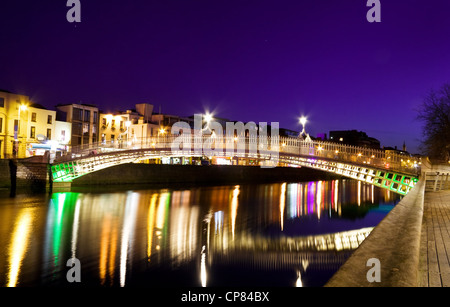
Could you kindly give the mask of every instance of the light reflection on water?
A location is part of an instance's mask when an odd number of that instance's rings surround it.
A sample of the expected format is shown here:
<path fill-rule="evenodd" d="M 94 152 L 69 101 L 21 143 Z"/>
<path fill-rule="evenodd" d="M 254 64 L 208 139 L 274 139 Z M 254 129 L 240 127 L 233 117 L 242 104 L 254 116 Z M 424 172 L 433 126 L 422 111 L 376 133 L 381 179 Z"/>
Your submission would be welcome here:
<path fill-rule="evenodd" d="M 36 285 L 71 286 L 66 280 L 67 262 L 70 258 L 79 258 L 81 265 L 81 285 L 92 286 L 286 286 L 322 286 L 389 211 L 400 197 L 384 190 L 352 180 L 335 180 L 301 183 L 283 183 L 190 188 L 185 190 L 163 189 L 128 191 L 108 193 L 55 193 L 50 196 L 19 196 L 13 199 L 0 199 L 0 286 L 32 286 Z"/>

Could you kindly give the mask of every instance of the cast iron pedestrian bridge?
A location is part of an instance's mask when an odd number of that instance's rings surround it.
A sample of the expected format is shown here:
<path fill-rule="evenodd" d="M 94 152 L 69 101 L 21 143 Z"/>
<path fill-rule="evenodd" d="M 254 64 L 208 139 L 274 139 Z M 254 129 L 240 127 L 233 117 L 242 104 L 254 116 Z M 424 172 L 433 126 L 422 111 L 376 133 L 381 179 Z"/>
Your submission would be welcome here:
<path fill-rule="evenodd" d="M 290 167 L 306 167 L 333 173 L 377 186 L 405 196 L 415 185 L 418 179 L 420 160 L 397 151 L 381 150 L 346 145 L 339 143 L 305 140 L 293 137 L 247 137 L 227 137 L 215 138 L 215 136 L 205 135 L 198 137 L 192 136 L 167 136 L 153 137 L 128 141 L 106 142 L 74 147 L 65 155 L 54 160 L 51 166 L 52 182 L 71 182 L 75 179 L 90 173 L 121 164 L 130 163 L 138 163 L 144 160 L 155 159 L 174 158 L 181 164 L 192 163 L 194 158 L 203 159 L 210 161 L 219 158 L 234 165 L 257 165 L 268 168 L 277 166 Z"/>

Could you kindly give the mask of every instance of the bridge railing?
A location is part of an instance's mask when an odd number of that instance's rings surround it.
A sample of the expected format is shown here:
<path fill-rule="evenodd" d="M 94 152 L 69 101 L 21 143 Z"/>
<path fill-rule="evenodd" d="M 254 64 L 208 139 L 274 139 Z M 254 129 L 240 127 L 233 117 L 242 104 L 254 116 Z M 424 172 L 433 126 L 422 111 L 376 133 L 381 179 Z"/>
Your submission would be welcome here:
<path fill-rule="evenodd" d="M 255 157 L 265 158 L 280 154 L 287 154 L 315 158 L 322 158 L 339 162 L 345 162 L 394 171 L 417 175 L 420 171 L 421 162 L 419 158 L 397 153 L 398 152 L 346 145 L 338 143 L 319 141 L 307 141 L 299 138 L 272 136 L 240 136 L 236 137 L 201 135 L 203 136 L 185 135 L 172 135 L 159 136 L 144 138 L 135 138 L 127 140 L 117 140 L 113 142 L 99 142 L 81 146 L 75 146 L 64 156 L 57 158 L 54 163 L 74 160 L 96 155 L 131 150 L 147 150 L 166 153 L 170 152 L 174 155 L 184 153 L 208 156 Z"/>

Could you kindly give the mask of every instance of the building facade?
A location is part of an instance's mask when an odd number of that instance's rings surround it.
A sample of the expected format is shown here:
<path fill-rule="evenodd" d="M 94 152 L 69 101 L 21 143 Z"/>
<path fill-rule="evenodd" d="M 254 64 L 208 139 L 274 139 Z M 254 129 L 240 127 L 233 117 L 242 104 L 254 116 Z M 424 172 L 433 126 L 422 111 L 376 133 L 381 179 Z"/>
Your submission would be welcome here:
<path fill-rule="evenodd" d="M 27 110 L 30 103 L 29 97 L 22 95 L 16 94 L 6 91 L 0 90 L 0 158 L 26 157 L 27 135 Z"/>
<path fill-rule="evenodd" d="M 70 136 L 70 128 L 68 124 L 64 122 L 58 122 L 56 119 L 56 111 L 47 109 L 41 105 L 31 102 L 28 96 L 16 94 L 5 91 L 0 91 L 0 158 L 25 158 L 37 155 L 44 155 L 46 151 L 49 151 L 51 156 L 55 156 L 60 152 L 68 150 L 71 141 Z"/>
<path fill-rule="evenodd" d="M 153 105 L 144 103 L 142 104 L 137 104 L 135 110 L 127 110 L 126 112 L 106 113 L 100 113 L 100 134 L 101 136 L 100 141 L 104 144 L 113 144 L 111 145 L 123 144 L 123 142 L 139 142 L 146 141 L 149 137 L 157 135 L 161 132 L 161 127 L 152 121 Z"/>
<path fill-rule="evenodd" d="M 37 155 L 42 155 L 47 150 L 52 150 L 52 146 L 51 142 L 55 136 L 56 111 L 47 109 L 40 105 L 31 103 L 27 108 L 25 112 L 26 118 L 25 124 L 26 130 L 26 157 Z M 55 145 L 52 151 L 56 151 Z"/>
<path fill-rule="evenodd" d="M 58 121 L 71 123 L 71 147 L 96 144 L 99 140 L 99 111 L 97 106 L 85 104 L 66 104 L 64 105 L 57 105 L 56 108 L 57 112 L 56 116 Z"/>
<path fill-rule="evenodd" d="M 369 137 L 365 132 L 354 130 L 345 130 L 343 131 L 330 131 L 329 134 L 331 142 L 335 142 L 343 144 L 355 146 L 364 147 L 375 149 L 380 149 L 380 141 L 372 137 Z"/>

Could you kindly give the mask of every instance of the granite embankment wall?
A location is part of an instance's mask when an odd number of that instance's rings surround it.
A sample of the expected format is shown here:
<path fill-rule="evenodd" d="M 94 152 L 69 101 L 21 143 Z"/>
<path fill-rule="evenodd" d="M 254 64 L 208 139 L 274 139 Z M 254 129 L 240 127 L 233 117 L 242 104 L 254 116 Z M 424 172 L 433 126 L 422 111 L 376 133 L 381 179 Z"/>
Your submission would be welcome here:
<path fill-rule="evenodd" d="M 3 160 L 0 160 L 0 188 L 4 189 L 27 188 L 36 189 L 38 190 L 45 189 L 48 184 L 49 175 L 48 170 L 48 164 L 25 159 L 22 160 L 7 159 Z"/>
<path fill-rule="evenodd" d="M 422 178 L 415 187 L 400 201 L 363 242 L 325 286 L 332 287 L 418 287 L 418 272 L 420 245 L 421 229 L 424 204 L 425 182 Z M 368 260 L 374 258 L 379 259 L 380 280 L 370 282 L 371 277 L 377 277 L 374 270 L 378 269 Z"/>
<path fill-rule="evenodd" d="M 208 166 L 180 165 L 160 165 L 134 164 L 130 163 L 116 166 L 88 174 L 77 179 L 72 182 L 72 187 L 77 186 L 98 186 L 128 184 L 180 184 L 184 183 L 197 184 L 231 184 L 261 182 L 299 181 L 322 180 L 337 178 L 337 176 L 329 173 L 306 168 L 292 168 L 286 167 L 266 168 L 262 168 L 258 166 L 220 166 L 216 165 Z"/>

